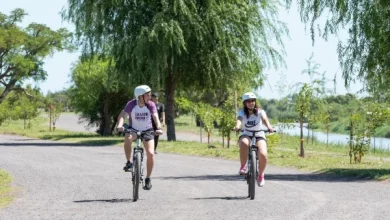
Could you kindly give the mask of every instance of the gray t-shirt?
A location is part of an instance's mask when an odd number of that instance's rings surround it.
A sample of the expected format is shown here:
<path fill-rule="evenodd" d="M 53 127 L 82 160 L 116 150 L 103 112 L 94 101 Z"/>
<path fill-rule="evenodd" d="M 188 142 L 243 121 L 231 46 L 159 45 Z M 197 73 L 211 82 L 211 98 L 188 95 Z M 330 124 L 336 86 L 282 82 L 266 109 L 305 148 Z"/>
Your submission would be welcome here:
<path fill-rule="evenodd" d="M 254 131 L 263 129 L 263 126 L 262 115 L 265 114 L 264 110 L 259 110 L 257 115 L 253 114 L 248 117 L 246 115 L 244 111 L 244 109 L 241 109 L 238 114 L 237 119 L 240 119 L 241 117 L 242 127 L 242 131 L 241 135 L 250 136 L 252 136 L 252 133 L 247 131 Z M 261 137 L 265 138 L 265 133 L 263 132 L 258 132 L 254 135 L 257 137 Z"/>

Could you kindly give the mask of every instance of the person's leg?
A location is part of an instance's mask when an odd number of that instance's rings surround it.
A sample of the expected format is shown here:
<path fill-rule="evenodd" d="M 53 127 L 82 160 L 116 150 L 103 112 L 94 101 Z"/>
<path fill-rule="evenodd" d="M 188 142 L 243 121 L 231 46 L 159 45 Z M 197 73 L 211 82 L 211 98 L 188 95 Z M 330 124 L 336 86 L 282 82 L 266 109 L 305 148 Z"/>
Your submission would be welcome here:
<path fill-rule="evenodd" d="M 265 140 L 263 139 L 262 139 L 256 143 L 259 149 L 258 153 L 259 163 L 259 176 L 258 178 L 259 186 L 264 186 L 264 172 L 268 161 L 267 148 L 267 144 Z"/>
<path fill-rule="evenodd" d="M 124 166 L 124 170 L 127 170 L 131 168 L 132 158 L 133 155 L 132 146 L 131 146 L 133 141 L 136 139 L 136 135 L 134 138 L 134 135 L 130 134 L 126 134 L 124 140 L 124 149 L 126 160 L 127 162 L 125 168 Z"/>
<path fill-rule="evenodd" d="M 144 141 L 144 147 L 147 157 L 147 162 L 146 160 L 147 167 L 146 167 L 147 169 L 145 181 L 145 189 L 149 190 L 153 187 L 152 186 L 150 178 L 151 175 L 153 170 L 155 160 L 154 153 L 154 140 L 152 136 L 150 139 Z"/>
<path fill-rule="evenodd" d="M 157 136 L 154 136 L 154 150 L 156 154 L 157 147 L 158 145 L 159 135 L 155 135 Z"/>
<path fill-rule="evenodd" d="M 248 154 L 250 141 L 249 137 L 245 136 L 241 136 L 239 140 L 240 154 L 240 171 L 239 171 L 241 175 L 245 174 L 246 167 L 246 163 L 248 158 Z"/>
<path fill-rule="evenodd" d="M 150 177 L 152 172 L 155 160 L 154 153 L 154 141 L 152 138 L 151 140 L 145 141 L 144 142 L 144 146 L 147 158 L 147 170 L 146 177 Z"/>

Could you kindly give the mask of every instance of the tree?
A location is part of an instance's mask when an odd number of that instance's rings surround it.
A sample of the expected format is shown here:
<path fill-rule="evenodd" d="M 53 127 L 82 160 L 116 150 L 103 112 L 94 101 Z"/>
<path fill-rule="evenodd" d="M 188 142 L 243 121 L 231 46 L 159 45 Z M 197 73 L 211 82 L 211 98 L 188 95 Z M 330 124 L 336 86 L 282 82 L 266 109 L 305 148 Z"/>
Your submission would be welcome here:
<path fill-rule="evenodd" d="M 89 121 L 89 124 L 95 124 L 99 126 L 99 130 L 98 133 L 102 135 L 111 135 L 117 120 L 117 117 L 124 106 L 129 99 L 129 93 L 132 97 L 133 93 L 126 85 L 126 83 L 112 77 L 111 71 L 115 71 L 109 65 L 110 60 L 101 60 L 95 57 L 91 60 L 89 59 L 81 60 L 76 64 L 72 71 L 71 80 L 73 84 L 70 89 L 70 96 L 73 102 L 76 112 L 81 112 L 83 117 Z"/>
<path fill-rule="evenodd" d="M 8 94 L 13 90 L 26 91 L 22 86 L 26 80 L 31 79 L 37 81 L 45 79 L 47 74 L 43 68 L 43 60 L 48 56 L 52 54 L 56 51 L 69 50 L 73 48 L 70 42 L 71 38 L 71 34 L 67 30 L 62 28 L 57 31 L 54 31 L 42 24 L 32 23 L 24 29 L 16 25 L 21 22 L 23 18 L 26 14 L 24 10 L 20 9 L 16 9 L 9 14 L 9 16 L 0 13 L 0 84 L 5 88 L 0 95 L 0 103 L 2 103 Z"/>
<path fill-rule="evenodd" d="M 7 119 L 13 120 L 24 119 L 24 129 L 31 127 L 30 119 L 36 118 L 39 114 L 39 106 L 41 106 L 44 101 L 42 94 L 41 94 L 38 89 L 33 89 L 30 85 L 26 85 L 25 92 L 18 91 L 14 91 L 10 92 L 3 102 L 0 105 L 0 125 Z M 26 93 L 31 94 L 26 96 Z M 28 119 L 28 124 L 26 123 Z"/>
<path fill-rule="evenodd" d="M 313 43 L 316 35 L 315 30 L 320 29 L 319 33 L 326 40 L 330 34 L 337 34 L 342 29 L 347 28 L 349 36 L 347 42 L 340 42 L 337 50 L 339 57 L 339 61 L 342 67 L 342 72 L 345 83 L 347 85 L 356 78 L 366 81 L 368 91 L 382 92 L 388 93 L 390 86 L 390 58 L 389 54 L 390 50 L 390 31 L 388 22 L 390 18 L 390 1 L 384 0 L 296 0 L 297 4 L 299 8 L 302 21 L 310 24 L 310 29 L 312 37 Z M 290 7 L 293 0 L 286 0 Z"/>
<path fill-rule="evenodd" d="M 270 46 L 272 41 L 282 44 L 281 37 L 286 31 L 285 25 L 276 20 L 277 13 L 276 2 L 263 0 L 247 1 L 230 1 L 167 0 L 153 1 L 148 0 L 132 1 L 115 1 L 105 0 L 97 2 L 90 0 L 69 0 L 69 7 L 63 14 L 65 19 L 75 23 L 76 27 L 76 32 L 83 45 L 84 53 L 88 54 L 92 52 L 108 54 L 114 58 L 116 68 L 120 76 L 132 80 L 132 84 L 149 84 L 153 87 L 165 87 L 167 132 L 168 140 L 176 140 L 174 121 L 174 115 L 175 93 L 177 89 L 185 89 L 222 88 L 235 87 L 237 79 L 247 79 L 248 86 L 257 87 L 262 84 L 262 71 L 263 66 L 279 65 L 282 59 L 278 50 Z"/>
<path fill-rule="evenodd" d="M 300 135 L 300 155 L 301 157 L 305 157 L 304 149 L 303 128 L 303 124 L 305 120 L 307 120 L 308 115 L 310 112 L 310 108 L 313 91 L 311 86 L 307 83 L 304 83 L 300 90 L 298 95 L 298 99 L 296 104 L 296 108 L 298 112 L 299 117 Z"/>

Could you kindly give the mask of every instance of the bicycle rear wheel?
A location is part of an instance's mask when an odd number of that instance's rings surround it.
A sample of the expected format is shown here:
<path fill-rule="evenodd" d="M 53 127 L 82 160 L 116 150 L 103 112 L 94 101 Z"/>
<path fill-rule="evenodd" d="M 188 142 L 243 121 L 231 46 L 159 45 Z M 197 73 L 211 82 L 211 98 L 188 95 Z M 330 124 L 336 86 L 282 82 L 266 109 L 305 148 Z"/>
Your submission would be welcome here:
<path fill-rule="evenodd" d="M 141 167 L 141 154 L 140 152 L 136 152 L 135 155 L 134 167 L 133 174 L 133 200 L 136 201 L 138 200 L 139 196 L 139 187 L 140 183 Z"/>
<path fill-rule="evenodd" d="M 252 150 L 250 156 L 251 156 L 249 176 L 249 181 L 248 188 L 249 186 L 248 192 L 249 190 L 249 196 L 252 201 L 255 197 L 256 175 L 257 168 L 256 159 L 256 151 Z"/>

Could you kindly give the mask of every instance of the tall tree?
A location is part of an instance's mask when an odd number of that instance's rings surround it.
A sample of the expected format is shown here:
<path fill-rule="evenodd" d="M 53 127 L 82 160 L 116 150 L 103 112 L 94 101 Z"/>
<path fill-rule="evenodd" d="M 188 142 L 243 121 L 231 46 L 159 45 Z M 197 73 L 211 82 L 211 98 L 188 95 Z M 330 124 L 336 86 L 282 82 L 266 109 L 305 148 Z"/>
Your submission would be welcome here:
<path fill-rule="evenodd" d="M 390 43 L 390 30 L 389 26 L 390 12 L 390 1 L 386 0 L 296 0 L 297 4 L 299 8 L 302 21 L 310 24 L 310 27 L 313 43 L 316 35 L 315 30 L 319 29 L 322 37 L 327 39 L 330 34 L 337 34 L 342 29 L 347 28 L 349 37 L 346 43 L 340 42 L 338 48 L 339 61 L 343 69 L 342 73 L 346 85 L 357 78 L 367 82 L 366 88 L 371 92 L 384 92 L 388 93 L 390 86 Z M 286 0 L 289 5 L 295 0 Z"/>
<path fill-rule="evenodd" d="M 162 0 L 157 1 L 143 0 L 138 1 L 82 0 L 68 0 L 70 6 L 63 14 L 65 18 L 75 23 L 76 27 L 76 32 L 84 47 L 84 53 L 96 52 L 109 54 L 114 58 L 116 66 L 122 77 L 126 77 L 137 83 L 149 84 L 153 87 L 165 86 L 167 132 L 168 140 L 176 140 L 174 122 L 175 92 L 177 88 L 196 89 L 207 88 L 223 88 L 234 87 L 236 79 L 247 79 L 248 86 L 257 87 L 262 83 L 262 68 L 267 65 L 279 65 L 282 60 L 280 53 L 270 45 L 273 39 L 282 45 L 281 36 L 287 32 L 285 26 L 276 20 L 277 12 L 276 1 L 259 0 L 247 1 L 242 0 L 238 1 Z"/>
<path fill-rule="evenodd" d="M 52 54 L 56 51 L 69 50 L 73 48 L 70 42 L 71 38 L 71 34 L 64 28 L 54 31 L 42 24 L 32 23 L 24 29 L 18 26 L 18 25 L 26 14 L 24 10 L 20 9 L 16 9 L 7 15 L 0 13 L 0 85 L 4 87 L 4 89 L 0 95 L 0 103 L 4 101 L 4 100 L 11 90 L 25 90 L 22 86 L 25 81 L 29 79 L 32 79 L 37 81 L 45 79 L 47 74 L 43 67 L 44 62 L 43 61 L 46 57 Z"/>
<path fill-rule="evenodd" d="M 112 77 L 110 74 L 113 70 L 110 66 L 108 60 L 101 60 L 96 57 L 91 59 L 80 60 L 75 66 L 72 72 L 71 80 L 73 84 L 70 89 L 70 95 L 76 111 L 81 113 L 83 119 L 89 120 L 89 124 L 98 125 L 99 129 L 98 133 L 102 135 L 111 135 L 115 125 L 117 117 L 120 112 L 133 93 L 130 89 L 126 87 L 124 82 Z"/>

